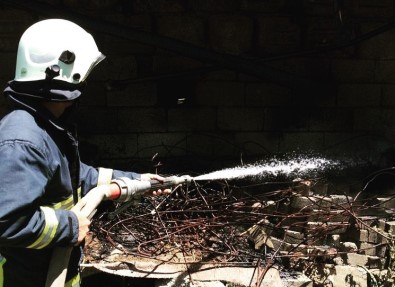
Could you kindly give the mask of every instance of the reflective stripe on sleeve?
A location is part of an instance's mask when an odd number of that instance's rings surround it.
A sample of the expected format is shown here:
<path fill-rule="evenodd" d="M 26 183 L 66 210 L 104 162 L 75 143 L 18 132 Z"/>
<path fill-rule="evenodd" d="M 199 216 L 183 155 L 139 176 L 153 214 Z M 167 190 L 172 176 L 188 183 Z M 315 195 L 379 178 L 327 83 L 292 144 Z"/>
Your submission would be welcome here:
<path fill-rule="evenodd" d="M 74 205 L 73 196 L 71 195 L 70 197 L 62 201 L 52 205 L 50 206 L 55 209 L 59 209 L 70 210 Z M 78 188 L 77 192 L 79 201 L 81 198 L 81 188 Z"/>
<path fill-rule="evenodd" d="M 0 255 L 0 287 L 3 287 L 4 281 L 4 279 L 3 266 L 6 261 L 6 258 L 5 258 Z"/>
<path fill-rule="evenodd" d="M 28 248 L 41 249 L 47 246 L 53 240 L 55 233 L 56 235 L 57 228 L 59 223 L 55 213 L 55 210 L 51 208 L 47 207 L 40 207 L 45 217 L 45 225 L 44 229 L 39 237 L 35 242 L 28 246 L 26 247 Z"/>
<path fill-rule="evenodd" d="M 98 178 L 97 186 L 105 184 L 110 184 L 111 180 L 112 180 L 113 170 L 114 169 L 103 168 L 99 168 L 98 173 L 99 171 Z"/>
<path fill-rule="evenodd" d="M 81 282 L 80 274 L 77 275 L 68 281 L 66 282 L 64 286 L 67 287 L 80 287 L 80 280 Z"/>

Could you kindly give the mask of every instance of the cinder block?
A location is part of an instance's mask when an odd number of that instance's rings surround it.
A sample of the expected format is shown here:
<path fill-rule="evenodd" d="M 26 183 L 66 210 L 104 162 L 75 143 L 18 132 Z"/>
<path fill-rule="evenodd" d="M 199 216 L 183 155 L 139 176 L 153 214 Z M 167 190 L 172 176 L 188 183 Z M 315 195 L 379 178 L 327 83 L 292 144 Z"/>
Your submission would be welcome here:
<path fill-rule="evenodd" d="M 395 221 L 387 221 L 385 224 L 385 231 L 392 235 L 395 235 Z"/>
<path fill-rule="evenodd" d="M 329 195 L 330 198 L 334 208 L 335 208 L 339 205 L 342 206 L 346 206 L 350 205 L 353 201 L 353 197 L 349 196 L 341 195 Z"/>
<path fill-rule="evenodd" d="M 341 238 L 339 234 L 333 234 L 327 237 L 328 246 L 329 245 L 333 247 L 338 248 L 340 247 L 340 238 Z"/>
<path fill-rule="evenodd" d="M 379 218 L 375 216 L 358 216 L 357 219 L 358 219 L 356 223 L 357 228 L 362 229 L 360 230 L 367 229 L 369 230 L 370 228 L 375 226 Z"/>
<path fill-rule="evenodd" d="M 312 215 L 310 215 L 308 219 L 309 221 L 326 222 L 341 222 L 348 223 L 349 219 L 349 214 L 344 212 L 343 210 L 325 210 L 319 209 L 321 210 L 314 210 L 312 211 Z"/>
<path fill-rule="evenodd" d="M 281 107 L 292 106 L 292 95 L 289 89 L 278 85 L 263 83 L 259 82 L 259 83 L 252 82 L 254 83 L 246 83 L 246 106 L 256 106 L 254 107 L 260 106 L 264 107 L 273 106 L 279 106 Z"/>
<path fill-rule="evenodd" d="M 347 229 L 349 225 L 348 223 L 336 222 L 307 222 L 306 224 L 305 233 L 311 235 L 319 235 L 323 237 L 327 235 L 336 234 L 341 234 L 346 233 Z"/>
<path fill-rule="evenodd" d="M 290 251 L 295 252 L 300 252 L 303 254 L 307 254 L 307 246 L 303 244 L 292 244 L 288 243 L 281 239 L 271 236 L 270 239 L 274 247 L 274 250 Z"/>
<path fill-rule="evenodd" d="M 354 253 L 348 253 L 345 255 L 346 263 L 352 266 L 365 266 L 368 268 L 382 268 L 382 262 L 380 257 L 376 256 L 363 255 Z"/>
<path fill-rule="evenodd" d="M 168 110 L 168 131 L 212 131 L 216 129 L 216 125 L 217 115 L 215 108 L 176 108 Z"/>
<path fill-rule="evenodd" d="M 285 272 L 281 272 L 280 275 L 282 280 L 283 286 L 292 287 L 313 287 L 313 281 L 305 275 L 303 273 L 297 272 L 292 272 L 292 274 L 288 274 Z"/>
<path fill-rule="evenodd" d="M 386 258 L 388 256 L 387 253 L 387 249 L 390 248 L 386 245 L 388 244 L 382 244 L 384 245 L 380 245 L 376 246 L 376 256 L 380 257 L 381 258 Z"/>
<path fill-rule="evenodd" d="M 253 19 L 249 17 L 240 15 L 232 14 L 234 15 L 228 14 L 230 15 L 221 14 L 223 15 L 215 15 L 209 18 L 209 29 L 208 29 L 210 45 L 214 50 L 237 54 L 247 51 L 252 47 L 253 33 Z"/>
<path fill-rule="evenodd" d="M 378 255 L 376 253 L 376 245 L 374 244 L 363 242 L 361 242 L 359 246 L 359 248 L 358 253 L 366 255 L 374 256 Z"/>
<path fill-rule="evenodd" d="M 161 16 L 157 18 L 158 33 L 165 36 L 187 42 L 197 45 L 204 46 L 204 35 L 205 29 L 203 21 L 201 17 L 192 16 L 186 15 L 178 15 L 165 16 Z"/>
<path fill-rule="evenodd" d="M 345 59 L 341 60 L 334 61 L 333 70 L 333 74 L 334 78 L 343 82 L 369 82 L 369 79 L 375 79 L 376 77 L 375 71 L 377 71 L 376 65 L 376 61 L 372 60 L 350 59 Z"/>
<path fill-rule="evenodd" d="M 153 106 L 158 103 L 157 90 L 156 84 L 151 82 L 145 83 L 138 83 L 130 85 L 124 90 L 115 90 L 107 92 L 107 98 L 108 106 L 113 107 L 142 107 Z"/>
<path fill-rule="evenodd" d="M 137 142 L 138 136 L 135 134 L 120 135 L 120 134 L 113 135 L 101 134 L 96 135 L 92 135 L 83 140 L 84 141 L 80 140 L 86 144 L 97 147 L 97 152 L 92 156 L 102 156 L 108 159 L 121 158 L 134 158 L 137 148 Z"/>
<path fill-rule="evenodd" d="M 199 105 L 204 106 L 242 106 L 244 103 L 244 84 L 239 82 L 231 81 L 202 81 L 197 84 L 196 90 L 196 101 Z"/>
<path fill-rule="evenodd" d="M 257 108 L 223 107 L 218 108 L 217 125 L 220 130 L 235 131 L 256 131 L 263 130 L 264 118 L 264 110 L 261 108 Z"/>
<path fill-rule="evenodd" d="M 285 239 L 284 237 L 285 242 L 292 244 L 300 244 L 304 242 L 305 240 L 305 236 L 303 233 L 295 231 L 290 230 L 286 230 L 285 233 Z"/>
<path fill-rule="evenodd" d="M 145 133 L 138 136 L 138 155 L 142 157 L 152 157 L 156 154 L 163 157 L 172 156 L 185 156 L 186 152 L 186 144 L 185 139 L 186 135 L 182 133 Z"/>
<path fill-rule="evenodd" d="M 279 148 L 279 152 L 288 152 L 295 149 L 295 147 L 299 148 L 303 148 L 303 150 L 320 150 L 324 148 L 324 137 L 325 137 L 324 133 L 318 132 L 320 133 L 302 132 L 283 132 L 280 141 Z M 288 130 L 294 125 L 291 123 L 289 123 L 290 126 L 283 126 L 282 129 L 284 130 Z M 279 129 L 275 128 L 276 131 L 281 130 L 281 126 L 277 128 Z M 302 127 L 303 130 L 308 125 Z M 295 122 L 295 118 L 291 119 Z M 271 125 L 270 129 L 272 130 L 273 128 Z M 265 129 L 266 127 L 266 120 L 265 122 Z"/>
<path fill-rule="evenodd" d="M 354 83 L 352 84 L 346 84 L 340 85 L 338 95 L 338 100 L 339 106 L 344 107 L 359 107 L 363 106 L 367 107 L 378 107 L 380 104 L 381 86 L 378 84 L 358 84 Z M 363 93 L 365 96 L 363 97 L 359 96 Z"/>
<path fill-rule="evenodd" d="M 275 53 L 284 52 L 295 49 L 297 47 L 299 47 L 301 40 L 301 30 L 299 26 L 294 24 L 289 17 L 275 16 L 269 16 L 265 17 L 261 17 L 257 18 L 256 30 L 258 35 L 257 36 L 257 43 L 260 50 L 265 53 Z"/>
<path fill-rule="evenodd" d="M 330 208 L 331 204 L 330 199 L 329 197 L 313 196 L 305 197 L 307 196 L 293 196 L 291 200 L 291 207 L 296 210 L 304 211 L 308 211 L 321 210 Z"/>
<path fill-rule="evenodd" d="M 312 111 L 309 129 L 313 131 L 323 132 L 328 131 L 332 132 L 337 131 L 345 131 L 352 130 L 353 124 L 353 119 L 352 115 L 349 111 L 345 110 L 340 110 L 337 108 L 332 107 L 330 108 L 318 108 Z"/>
<path fill-rule="evenodd" d="M 333 284 L 330 286 L 336 287 L 355 286 L 364 287 L 368 287 L 368 276 L 366 270 L 361 267 L 348 266 L 344 265 L 336 265 L 334 271 L 327 279 Z"/>
<path fill-rule="evenodd" d="M 123 109 L 118 112 L 118 120 L 117 131 L 121 133 L 132 132 L 139 132 L 143 133 L 154 132 L 163 132 L 167 131 L 167 115 L 165 109 L 153 107 L 143 107 L 139 108 L 131 108 Z"/>

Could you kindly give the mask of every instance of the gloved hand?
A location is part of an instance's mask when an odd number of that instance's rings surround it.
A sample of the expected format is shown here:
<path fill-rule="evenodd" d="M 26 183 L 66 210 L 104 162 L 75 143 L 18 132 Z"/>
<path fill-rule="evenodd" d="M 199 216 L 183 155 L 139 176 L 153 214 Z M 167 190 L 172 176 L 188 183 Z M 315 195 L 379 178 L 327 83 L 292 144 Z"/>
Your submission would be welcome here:
<path fill-rule="evenodd" d="M 160 182 L 164 182 L 165 178 L 157 174 L 145 173 L 146 174 L 141 174 L 141 180 L 156 180 Z M 163 190 L 159 189 L 158 190 L 149 192 L 147 192 L 143 195 L 150 196 L 157 196 L 169 194 L 171 193 L 171 189 L 167 189 Z"/>

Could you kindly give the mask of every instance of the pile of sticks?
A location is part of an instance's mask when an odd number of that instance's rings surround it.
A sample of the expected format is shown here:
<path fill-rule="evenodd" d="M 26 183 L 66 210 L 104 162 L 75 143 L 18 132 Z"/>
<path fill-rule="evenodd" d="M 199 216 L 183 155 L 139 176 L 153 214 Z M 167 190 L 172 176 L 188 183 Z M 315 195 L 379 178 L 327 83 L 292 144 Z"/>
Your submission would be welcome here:
<path fill-rule="evenodd" d="M 336 240 L 346 241 L 350 234 L 354 236 L 363 229 L 370 231 L 374 229 L 370 222 L 364 223 L 358 212 L 372 210 L 375 215 L 383 213 L 383 218 L 388 215 L 381 203 L 370 199 L 357 202 L 351 196 L 317 196 L 312 193 L 313 187 L 319 184 L 319 180 L 312 179 L 281 182 L 247 183 L 220 181 L 201 183 L 193 182 L 189 185 L 176 187 L 169 196 L 142 198 L 127 206 L 111 203 L 94 219 L 92 231 L 102 246 L 89 255 L 93 260 L 105 257 L 115 248 L 127 254 L 139 257 L 154 258 L 169 262 L 190 263 L 196 262 L 221 263 L 232 263 L 245 266 L 264 266 L 277 264 L 293 270 L 306 271 L 307 266 L 317 263 L 333 263 L 335 258 L 340 256 L 342 252 Z M 386 234 L 384 239 L 389 243 L 393 236 Z M 362 239 L 358 237 L 350 239 L 357 241 Z M 362 248 L 354 251 L 360 253 Z M 351 251 L 345 250 L 345 255 Z"/>

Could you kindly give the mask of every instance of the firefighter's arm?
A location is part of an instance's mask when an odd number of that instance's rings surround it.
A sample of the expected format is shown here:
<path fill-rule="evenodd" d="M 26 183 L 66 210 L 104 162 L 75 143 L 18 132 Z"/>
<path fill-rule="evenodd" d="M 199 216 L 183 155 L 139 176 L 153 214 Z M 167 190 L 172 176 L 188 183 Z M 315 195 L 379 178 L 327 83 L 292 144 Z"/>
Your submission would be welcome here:
<path fill-rule="evenodd" d="M 0 174 L 5 175 L 0 186 L 0 245 L 7 246 L 41 249 L 55 245 L 69 245 L 77 242 L 78 234 L 78 220 L 76 215 L 68 210 L 56 209 L 46 206 L 38 206 L 39 199 L 44 195 L 47 182 L 52 175 L 48 166 L 50 166 L 44 151 L 40 148 L 29 143 L 17 144 L 12 143 L 0 146 L 0 156 L 2 160 L 0 167 Z"/>

